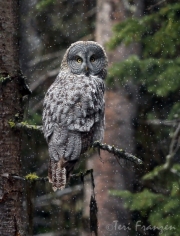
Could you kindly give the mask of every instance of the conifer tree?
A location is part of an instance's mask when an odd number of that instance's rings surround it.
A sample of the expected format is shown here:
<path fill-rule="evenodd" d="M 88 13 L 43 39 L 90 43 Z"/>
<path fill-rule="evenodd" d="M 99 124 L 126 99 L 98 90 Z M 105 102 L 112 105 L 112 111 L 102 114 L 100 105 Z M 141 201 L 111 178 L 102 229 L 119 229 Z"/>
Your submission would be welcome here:
<path fill-rule="evenodd" d="M 144 163 L 144 167 L 139 173 L 139 179 L 138 183 L 134 188 L 134 193 L 127 191 L 112 191 L 111 193 L 122 197 L 126 199 L 126 206 L 132 211 L 134 222 L 132 221 L 134 231 L 138 231 L 140 236 L 149 231 L 150 235 L 179 235 L 180 231 L 178 226 L 179 219 L 179 188 L 178 186 L 180 173 L 179 156 L 179 150 L 180 128 L 179 124 L 180 104 L 179 98 L 180 82 L 180 42 L 179 38 L 180 30 L 180 3 L 177 1 L 160 1 L 150 5 L 146 3 L 144 16 L 140 19 L 130 18 L 114 27 L 114 35 L 109 44 L 109 48 L 114 48 L 123 43 L 128 45 L 135 41 L 141 43 L 142 47 L 142 56 L 133 55 L 122 62 L 114 64 L 110 69 L 109 83 L 114 83 L 113 78 L 118 78 L 119 83 L 123 84 L 133 78 L 134 83 L 138 86 L 139 90 L 138 102 L 139 106 L 139 113 L 136 126 L 137 156 L 143 159 Z M 134 227 L 139 219 L 142 225 L 146 226 L 150 225 L 156 227 L 152 229 L 148 228 L 147 230 L 140 226 Z"/>

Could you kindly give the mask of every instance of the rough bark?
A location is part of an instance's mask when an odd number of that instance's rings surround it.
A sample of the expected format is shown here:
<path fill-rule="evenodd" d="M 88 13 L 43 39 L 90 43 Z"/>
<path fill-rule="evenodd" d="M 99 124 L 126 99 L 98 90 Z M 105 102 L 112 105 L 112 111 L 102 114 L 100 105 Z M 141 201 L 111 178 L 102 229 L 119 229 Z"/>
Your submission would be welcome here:
<path fill-rule="evenodd" d="M 24 234 L 22 227 L 22 186 L 20 181 L 12 178 L 11 175 L 20 175 L 20 161 L 21 139 L 21 135 L 19 131 L 13 131 L 7 122 L 16 118 L 20 122 L 22 118 L 21 94 L 22 88 L 20 84 L 20 68 L 18 58 L 18 1 L 14 0 L 8 0 L 6 1 L 0 0 L 0 27 L 1 31 L 0 38 L 0 236 L 19 236 Z"/>
<path fill-rule="evenodd" d="M 109 190 L 113 189 L 126 190 L 132 190 L 133 186 L 134 178 L 133 168 L 131 166 L 125 167 L 119 166 L 115 158 L 111 155 L 109 153 L 101 152 L 101 156 L 103 160 L 104 164 L 99 160 L 97 155 L 88 160 L 88 168 L 94 168 L 96 197 L 98 208 L 99 235 L 107 236 L 114 235 L 112 236 L 118 235 L 125 236 L 130 234 L 129 230 L 126 228 L 130 222 L 130 218 L 128 212 L 125 210 L 123 202 L 121 198 L 115 197 L 109 195 Z M 135 117 L 137 108 L 136 103 L 136 93 L 132 84 L 128 84 L 123 88 L 117 85 L 116 89 L 107 89 L 105 98 L 106 102 L 106 125 L 104 141 L 105 143 L 116 146 L 125 150 L 130 153 L 133 153 L 135 149 L 134 130 L 133 125 L 133 118 Z M 105 46 L 106 42 L 112 37 L 112 28 L 115 23 L 122 21 L 130 14 L 125 8 L 123 1 L 111 0 L 98 0 L 96 32 L 96 41 Z M 123 60 L 133 53 L 140 54 L 140 48 L 138 44 L 132 44 L 130 47 L 120 46 L 113 52 L 108 52 L 109 66 L 114 62 Z M 85 191 L 86 199 L 89 199 L 90 191 L 88 186 Z M 85 212 L 85 216 L 88 216 L 88 210 L 86 207 Z M 136 16 L 140 14 L 140 9 Z M 118 230 L 118 226 L 123 227 Z M 136 4 L 141 1 L 137 0 Z M 85 202 L 86 206 L 89 203 Z"/>

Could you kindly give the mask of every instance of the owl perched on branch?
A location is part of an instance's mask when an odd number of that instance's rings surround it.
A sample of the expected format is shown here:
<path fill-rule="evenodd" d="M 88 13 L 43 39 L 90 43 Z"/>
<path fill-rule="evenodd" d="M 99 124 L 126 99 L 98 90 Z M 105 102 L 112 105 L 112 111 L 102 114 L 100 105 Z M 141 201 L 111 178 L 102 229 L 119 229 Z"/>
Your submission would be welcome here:
<path fill-rule="evenodd" d="M 104 84 L 104 80 L 106 76 L 106 70 L 108 62 L 106 54 L 102 46 L 93 41 L 78 41 L 70 46 L 67 50 L 62 61 L 60 71 L 56 79 L 47 92 L 44 99 L 43 120 L 43 132 L 48 144 L 50 160 L 49 161 L 49 171 L 48 175 L 54 191 L 64 188 L 67 181 L 82 153 L 86 152 L 88 148 L 92 146 L 93 142 L 97 140 L 102 141 L 104 130 L 104 108 L 105 110 L 104 93 L 105 88 Z"/>

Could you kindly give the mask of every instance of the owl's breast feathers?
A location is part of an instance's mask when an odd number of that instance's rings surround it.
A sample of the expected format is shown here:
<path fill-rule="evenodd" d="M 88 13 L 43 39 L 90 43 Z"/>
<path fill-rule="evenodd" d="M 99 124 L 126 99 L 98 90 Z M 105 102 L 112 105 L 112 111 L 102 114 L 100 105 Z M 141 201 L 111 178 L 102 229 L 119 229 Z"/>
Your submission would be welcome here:
<path fill-rule="evenodd" d="M 55 81 L 49 89 L 45 97 L 43 115 L 43 127 L 44 135 L 48 143 L 51 166 L 56 164 L 61 165 L 61 170 L 65 171 L 67 179 L 80 155 L 86 151 L 92 144 L 95 140 L 103 138 L 104 122 L 104 81 L 96 76 L 87 77 L 83 75 L 77 75 L 67 74 L 61 71 L 60 73 Z M 53 182 L 53 178 L 57 180 L 56 176 L 52 177 L 52 171 L 51 169 L 50 177 L 50 181 Z M 57 183 L 54 188 L 62 188 L 57 186 Z M 71 161 L 73 165 L 70 165 Z M 52 167 L 56 169 L 58 167 Z M 64 187 L 64 185 L 58 184 Z"/>
<path fill-rule="evenodd" d="M 71 74 L 66 76 L 62 71 L 55 81 L 51 86 L 48 91 L 45 97 L 44 103 L 43 118 L 43 125 L 45 138 L 47 139 L 51 136 L 57 125 L 62 128 L 66 128 L 67 130 L 83 132 L 89 132 L 93 125 L 101 120 L 104 115 L 104 81 L 96 76 L 86 77 L 82 75 L 77 76 Z"/>

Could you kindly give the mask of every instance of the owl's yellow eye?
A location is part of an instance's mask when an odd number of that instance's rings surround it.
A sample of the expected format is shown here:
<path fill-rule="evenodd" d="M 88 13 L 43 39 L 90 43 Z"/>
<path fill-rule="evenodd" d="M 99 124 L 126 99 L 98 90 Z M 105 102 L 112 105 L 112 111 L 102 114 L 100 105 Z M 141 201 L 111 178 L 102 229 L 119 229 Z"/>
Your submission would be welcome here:
<path fill-rule="evenodd" d="M 78 56 L 76 60 L 78 63 L 82 63 L 82 59 L 79 57 Z"/>
<path fill-rule="evenodd" d="M 95 62 L 95 57 L 93 55 L 90 59 L 91 62 Z"/>

